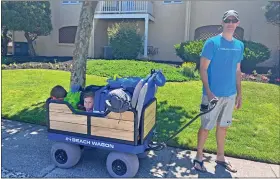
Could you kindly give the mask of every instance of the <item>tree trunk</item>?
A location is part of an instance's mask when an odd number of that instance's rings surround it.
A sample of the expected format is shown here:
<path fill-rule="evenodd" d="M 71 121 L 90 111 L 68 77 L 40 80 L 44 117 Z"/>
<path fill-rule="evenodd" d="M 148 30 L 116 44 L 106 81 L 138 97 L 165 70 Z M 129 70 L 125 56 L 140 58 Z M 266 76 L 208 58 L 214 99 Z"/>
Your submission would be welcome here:
<path fill-rule="evenodd" d="M 33 41 L 30 37 L 28 33 L 29 32 L 25 32 L 25 35 L 24 33 L 26 40 L 27 38 L 28 46 L 28 51 L 29 55 L 33 57 L 36 56 L 35 50 L 33 46 Z"/>
<path fill-rule="evenodd" d="M 6 29 L 5 27 L 3 30 L 3 39 L 1 36 L 1 52 L 3 56 L 6 56 L 7 54 L 8 49 L 8 45 L 9 39 L 7 35 L 8 31 L 7 27 Z"/>
<path fill-rule="evenodd" d="M 75 40 L 75 49 L 73 55 L 73 66 L 71 72 L 71 86 L 74 85 L 79 85 L 83 87 L 85 87 L 86 75 L 86 64 L 88 55 L 89 41 L 91 36 L 91 32 L 93 27 L 93 20 L 96 6 L 98 2 L 99 1 L 84 1 L 82 7 L 80 15 L 80 17 Z"/>

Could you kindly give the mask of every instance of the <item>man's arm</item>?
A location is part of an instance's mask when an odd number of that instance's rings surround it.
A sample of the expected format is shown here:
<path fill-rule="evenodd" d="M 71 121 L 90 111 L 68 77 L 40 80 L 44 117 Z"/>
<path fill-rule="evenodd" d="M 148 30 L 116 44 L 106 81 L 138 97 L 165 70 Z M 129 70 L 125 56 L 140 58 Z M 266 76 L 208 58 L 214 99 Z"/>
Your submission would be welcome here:
<path fill-rule="evenodd" d="M 200 57 L 201 55 L 200 62 L 200 71 L 201 79 L 203 83 L 204 88 L 205 88 L 207 96 L 209 101 L 213 99 L 215 97 L 211 91 L 209 86 L 208 79 L 208 74 L 207 70 L 212 59 L 213 59 L 215 47 L 214 48 L 214 43 L 211 39 L 207 39 L 204 45 Z"/>
<path fill-rule="evenodd" d="M 213 99 L 214 97 L 214 96 L 211 91 L 209 86 L 208 79 L 208 75 L 207 70 L 209 66 L 210 62 L 210 60 L 204 57 L 201 57 L 200 60 L 200 72 L 201 78 L 207 94 L 209 100 Z"/>
<path fill-rule="evenodd" d="M 237 109 L 241 108 L 242 102 L 241 86 L 241 72 L 240 63 L 237 64 L 236 75 L 236 86 L 237 90 L 236 103 L 236 109 Z"/>
<path fill-rule="evenodd" d="M 238 60 L 236 72 L 236 84 L 237 92 L 237 96 L 240 96 L 240 98 L 242 94 L 241 93 L 241 80 L 242 76 L 241 69 L 241 60 L 242 62 L 244 55 L 243 57 L 244 51 L 244 45 L 245 44 L 241 43 L 241 51 L 240 58 Z"/>
<path fill-rule="evenodd" d="M 236 85 L 237 91 L 237 95 L 240 95 L 241 97 L 241 67 L 240 63 L 237 64 L 236 75 L 236 80 L 237 80 L 236 84 L 237 86 Z"/>

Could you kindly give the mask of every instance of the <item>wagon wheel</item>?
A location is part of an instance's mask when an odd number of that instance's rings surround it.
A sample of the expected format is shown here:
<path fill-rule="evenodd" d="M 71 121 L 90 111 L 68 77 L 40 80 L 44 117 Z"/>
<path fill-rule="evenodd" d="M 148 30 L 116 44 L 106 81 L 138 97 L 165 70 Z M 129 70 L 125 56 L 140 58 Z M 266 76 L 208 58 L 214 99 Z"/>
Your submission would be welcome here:
<path fill-rule="evenodd" d="M 137 155 L 118 152 L 112 152 L 108 155 L 106 163 L 107 169 L 109 173 L 112 177 L 119 178 L 125 178 L 123 177 L 131 178 L 135 176 L 138 171 L 139 167 L 139 161 Z"/>
<path fill-rule="evenodd" d="M 51 157 L 56 166 L 57 166 L 61 168 L 70 168 L 77 164 L 79 161 L 81 157 L 82 150 L 80 146 L 78 145 L 71 144 L 59 142 L 57 142 L 52 146 L 51 153 Z"/>

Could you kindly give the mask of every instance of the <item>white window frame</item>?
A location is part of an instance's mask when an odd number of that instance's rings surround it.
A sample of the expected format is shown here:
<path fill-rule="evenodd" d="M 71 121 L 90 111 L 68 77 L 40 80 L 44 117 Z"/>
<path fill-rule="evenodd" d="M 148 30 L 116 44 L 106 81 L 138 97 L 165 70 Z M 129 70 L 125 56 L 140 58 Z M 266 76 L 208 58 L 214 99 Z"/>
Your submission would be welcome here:
<path fill-rule="evenodd" d="M 62 3 L 63 5 L 67 5 L 71 4 L 69 5 L 77 4 L 81 4 L 83 2 L 79 1 L 67 1 L 67 2 L 63 0 Z"/>
<path fill-rule="evenodd" d="M 180 4 L 184 2 L 181 0 L 173 0 L 171 1 L 163 1 L 163 4 Z"/>

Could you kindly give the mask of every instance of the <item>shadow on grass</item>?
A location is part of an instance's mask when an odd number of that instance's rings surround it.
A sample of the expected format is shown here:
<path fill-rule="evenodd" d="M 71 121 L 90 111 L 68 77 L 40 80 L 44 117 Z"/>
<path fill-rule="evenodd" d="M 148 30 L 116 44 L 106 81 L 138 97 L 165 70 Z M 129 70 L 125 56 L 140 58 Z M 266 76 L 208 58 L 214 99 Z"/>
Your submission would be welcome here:
<path fill-rule="evenodd" d="M 173 135 L 179 130 L 180 130 L 182 126 L 191 120 L 198 112 L 196 111 L 185 111 L 185 109 L 179 106 L 171 106 L 166 102 L 168 101 L 158 102 L 157 115 L 157 124 L 158 140 L 163 141 L 167 140 L 167 139 Z M 177 135 L 167 144 L 173 145 L 176 140 L 177 143 L 176 139 Z"/>
<path fill-rule="evenodd" d="M 11 116 L 7 117 L 4 115 L 1 117 L 9 118 L 7 119 L 18 121 L 35 124 L 42 125 L 47 125 L 46 121 L 46 113 L 45 102 L 39 102 L 39 103 L 31 105 L 31 106 L 22 110 L 16 114 Z"/>

